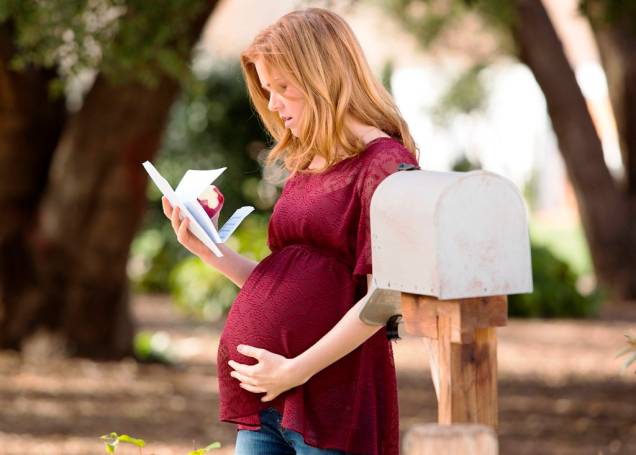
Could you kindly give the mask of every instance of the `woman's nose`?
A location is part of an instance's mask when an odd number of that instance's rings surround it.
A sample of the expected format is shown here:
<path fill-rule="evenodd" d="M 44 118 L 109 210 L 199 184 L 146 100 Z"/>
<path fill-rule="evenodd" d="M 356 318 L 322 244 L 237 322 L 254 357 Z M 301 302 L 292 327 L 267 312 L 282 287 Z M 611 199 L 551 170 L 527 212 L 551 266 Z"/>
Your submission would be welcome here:
<path fill-rule="evenodd" d="M 280 101 L 277 96 L 276 94 L 272 93 L 271 92 L 268 105 L 268 109 L 271 111 L 276 111 L 280 106 Z"/>

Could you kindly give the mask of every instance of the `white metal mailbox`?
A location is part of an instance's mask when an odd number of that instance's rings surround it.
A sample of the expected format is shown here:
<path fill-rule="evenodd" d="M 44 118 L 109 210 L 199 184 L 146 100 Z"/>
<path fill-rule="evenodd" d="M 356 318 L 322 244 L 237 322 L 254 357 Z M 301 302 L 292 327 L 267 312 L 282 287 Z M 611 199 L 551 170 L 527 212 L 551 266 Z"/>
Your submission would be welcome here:
<path fill-rule="evenodd" d="M 438 399 L 438 420 L 439 424 L 478 423 L 498 428 L 496 328 L 507 325 L 507 294 L 532 292 L 532 275 L 526 205 L 516 187 L 507 179 L 488 171 L 456 172 L 440 172 L 416 170 L 404 170 L 391 175 L 381 182 L 372 197 L 370 210 L 372 247 L 373 281 L 358 315 L 366 323 L 387 325 L 387 337 L 395 338 L 400 318 L 407 335 L 422 337 L 428 350 L 432 376 Z"/>
<path fill-rule="evenodd" d="M 393 173 L 380 183 L 372 198 L 370 211 L 372 243 L 373 285 L 380 291 L 374 299 L 379 315 L 372 315 L 374 305 L 367 305 L 361 315 L 364 320 L 379 323 L 391 311 L 384 307 L 399 307 L 399 292 L 431 296 L 442 300 L 480 297 L 532 292 L 532 279 L 529 236 L 527 222 L 527 208 L 515 185 L 507 179 L 489 171 L 447 172 L 410 170 Z"/>

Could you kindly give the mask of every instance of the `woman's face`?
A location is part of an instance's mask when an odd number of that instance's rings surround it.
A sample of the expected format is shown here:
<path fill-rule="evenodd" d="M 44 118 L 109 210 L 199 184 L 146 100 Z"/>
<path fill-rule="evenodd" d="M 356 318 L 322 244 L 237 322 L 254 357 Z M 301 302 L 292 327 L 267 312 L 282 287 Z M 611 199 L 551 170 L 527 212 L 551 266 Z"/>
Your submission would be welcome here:
<path fill-rule="evenodd" d="M 270 68 L 265 65 L 262 59 L 257 59 L 254 63 L 262 87 L 269 96 L 268 110 L 275 112 L 281 117 L 286 128 L 290 128 L 291 133 L 298 138 L 300 121 L 305 109 L 305 101 L 301 91 L 274 68 Z"/>

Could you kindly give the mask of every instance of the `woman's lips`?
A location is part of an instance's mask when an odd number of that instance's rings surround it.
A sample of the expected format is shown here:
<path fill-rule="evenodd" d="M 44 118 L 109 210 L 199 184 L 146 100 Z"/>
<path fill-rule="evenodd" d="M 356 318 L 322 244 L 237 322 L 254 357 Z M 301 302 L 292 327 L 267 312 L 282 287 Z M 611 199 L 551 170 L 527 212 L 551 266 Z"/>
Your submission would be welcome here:
<path fill-rule="evenodd" d="M 289 122 L 291 122 L 292 119 L 293 121 L 293 118 L 291 117 L 283 117 L 283 120 L 286 127 L 287 127 Z"/>

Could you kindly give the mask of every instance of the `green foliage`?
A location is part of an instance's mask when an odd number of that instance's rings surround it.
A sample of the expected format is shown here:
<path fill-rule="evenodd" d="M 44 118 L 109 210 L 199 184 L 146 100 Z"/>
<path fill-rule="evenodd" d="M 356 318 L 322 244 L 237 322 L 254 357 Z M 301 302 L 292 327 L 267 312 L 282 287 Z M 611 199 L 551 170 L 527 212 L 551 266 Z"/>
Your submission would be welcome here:
<path fill-rule="evenodd" d="M 384 0 L 383 4 L 394 16 L 398 18 L 407 31 L 413 34 L 423 47 L 428 47 L 440 36 L 445 29 L 457 20 L 465 9 L 462 1 L 455 0 L 442 2 L 438 0 Z"/>
<path fill-rule="evenodd" d="M 115 432 L 111 432 L 110 434 L 101 436 L 101 440 L 105 440 L 105 448 L 107 453 L 115 453 L 117 447 L 120 442 L 132 444 L 140 448 L 140 454 L 145 446 L 145 440 L 134 438 L 127 435 L 119 435 Z M 215 442 L 203 448 L 197 449 L 188 453 L 188 455 L 203 455 L 221 447 L 220 442 Z"/>
<path fill-rule="evenodd" d="M 391 79 L 394 72 L 395 66 L 393 60 L 387 60 L 383 66 L 381 74 L 381 81 L 385 89 L 392 95 Z"/>
<path fill-rule="evenodd" d="M 133 240 L 129 261 L 128 274 L 136 290 L 140 292 L 166 292 L 170 289 L 168 285 L 171 269 L 175 263 L 187 257 L 189 253 L 174 238 L 174 233 L 168 220 L 164 218 L 159 220 L 164 225 L 156 226 L 150 226 L 140 231 Z"/>
<path fill-rule="evenodd" d="M 137 359 L 146 362 L 169 364 L 174 363 L 174 354 L 170 348 L 171 344 L 169 335 L 165 332 L 158 332 L 140 331 L 135 335 L 134 342 L 134 351 Z"/>
<path fill-rule="evenodd" d="M 467 114 L 483 110 L 486 105 L 487 95 L 487 91 L 480 77 L 481 72 L 485 67 L 480 64 L 472 67 L 458 76 L 441 96 L 432 113 L 433 120 L 440 126 L 448 125 L 450 118 L 460 113 Z"/>
<path fill-rule="evenodd" d="M 536 317 L 545 318 L 568 317 L 578 318 L 595 316 L 605 296 L 601 290 L 597 289 L 585 297 L 576 288 L 577 276 L 566 262 L 556 257 L 547 247 L 532 245 L 531 252 L 534 289 L 533 293 L 512 295 L 509 298 L 509 315 L 520 317 Z"/>
<path fill-rule="evenodd" d="M 580 0 L 579 9 L 581 13 L 587 16 L 595 26 L 601 26 L 607 24 L 625 24 L 632 32 L 636 32 L 636 2 L 629 0 Z"/>
<path fill-rule="evenodd" d="M 481 169 L 481 163 L 472 161 L 464 155 L 462 155 L 451 165 L 451 170 L 455 172 L 467 172 Z"/>
<path fill-rule="evenodd" d="M 116 449 L 120 442 L 127 443 L 134 445 L 141 448 L 145 447 L 145 441 L 141 439 L 134 438 L 130 436 L 126 435 L 119 435 L 115 432 L 111 432 L 109 435 L 105 435 L 101 436 L 101 439 L 106 441 L 105 442 L 106 453 L 115 453 Z"/>
<path fill-rule="evenodd" d="M 211 444 L 204 448 L 199 449 L 189 452 L 189 454 L 187 455 L 203 455 L 213 450 L 221 447 L 221 444 L 217 442 Z"/>
<path fill-rule="evenodd" d="M 479 14 L 479 16 L 485 20 L 485 22 L 496 30 L 501 31 L 507 34 L 514 23 L 516 19 L 516 11 L 515 2 L 510 0 L 456 0 L 464 3 L 469 8 Z"/>
<path fill-rule="evenodd" d="M 500 32 L 502 45 L 507 48 L 507 36 L 515 18 L 514 2 L 507 0 L 378 0 L 378 2 L 400 21 L 406 30 L 415 36 L 421 46 L 427 48 L 432 45 L 450 29 L 459 25 L 461 20 L 469 13 L 477 13 L 495 31 Z"/>
<path fill-rule="evenodd" d="M 589 249 L 582 226 L 578 224 L 572 226 L 562 225 L 554 225 L 554 223 L 544 223 L 533 217 L 529 221 L 530 235 L 533 243 L 547 247 L 551 251 L 558 257 L 567 262 L 577 276 L 593 274 L 593 269 Z"/>
<path fill-rule="evenodd" d="M 13 39 L 19 51 L 11 65 L 18 70 L 30 65 L 56 68 L 63 79 L 76 75 L 83 71 L 102 71 L 113 83 L 134 80 L 152 87 L 162 74 L 185 80 L 190 76 L 189 65 L 192 46 L 197 38 L 199 18 L 207 7 L 206 3 L 198 0 L 157 0 L 150 2 L 139 0 L 54 0 L 40 1 L 0 0 L 0 22 L 12 21 L 14 33 Z"/>

